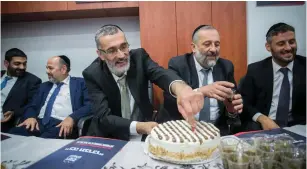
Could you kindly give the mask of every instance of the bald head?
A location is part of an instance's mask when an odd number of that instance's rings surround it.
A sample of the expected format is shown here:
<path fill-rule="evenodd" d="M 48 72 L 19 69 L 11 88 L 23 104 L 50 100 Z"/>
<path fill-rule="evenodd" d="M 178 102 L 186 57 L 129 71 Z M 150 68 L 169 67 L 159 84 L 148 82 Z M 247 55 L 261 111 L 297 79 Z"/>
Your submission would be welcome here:
<path fill-rule="evenodd" d="M 68 74 L 68 70 L 66 65 L 61 62 L 63 62 L 61 58 L 58 56 L 54 56 L 50 58 L 49 57 L 46 68 L 46 72 L 48 76 L 49 81 L 54 82 L 52 83 L 57 83 L 63 81 L 66 77 L 67 79 Z"/>

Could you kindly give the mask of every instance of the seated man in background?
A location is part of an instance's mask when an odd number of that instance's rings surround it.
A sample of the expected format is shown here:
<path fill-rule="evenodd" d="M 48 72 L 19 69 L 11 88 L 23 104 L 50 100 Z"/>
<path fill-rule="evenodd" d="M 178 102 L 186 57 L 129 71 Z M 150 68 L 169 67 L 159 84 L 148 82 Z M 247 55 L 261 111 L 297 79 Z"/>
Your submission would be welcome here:
<path fill-rule="evenodd" d="M 83 78 L 73 77 L 69 76 L 70 66 L 70 62 L 69 58 L 63 55 L 51 57 L 48 61 L 46 68 L 49 80 L 49 81 L 41 84 L 39 89 L 32 102 L 27 107 L 25 111 L 25 121 L 24 121 L 16 127 L 9 131 L 10 133 L 28 136 L 32 135 L 45 138 L 65 138 L 71 135 L 73 130 L 74 124 L 76 124 L 80 118 L 89 115 L 90 111 L 90 104 L 88 96 L 88 92 Z"/>
<path fill-rule="evenodd" d="M 20 119 L 23 115 L 25 106 L 31 101 L 33 96 L 41 83 L 41 79 L 34 75 L 26 71 L 27 63 L 27 57 L 25 53 L 19 49 L 15 48 L 12 48 L 5 53 L 4 66 L 8 69 L 1 71 L 1 112 L 4 116 L 1 120 L 1 132 L 7 132 L 16 124 L 16 120 Z"/>
<path fill-rule="evenodd" d="M 90 98 L 92 102 L 94 115 L 89 130 L 88 135 L 116 138 L 126 140 L 134 139 L 141 140 L 141 135 L 144 134 L 143 141 L 145 137 L 157 123 L 153 121 L 153 107 L 149 101 L 148 90 L 148 82 L 149 80 L 157 85 L 164 90 L 169 90 L 177 97 L 177 101 L 180 111 L 187 119 L 191 119 L 190 124 L 195 127 L 195 121 L 189 116 L 193 116 L 193 113 L 199 111 L 203 104 L 203 97 L 201 93 L 193 90 L 187 85 L 174 73 L 161 67 L 151 59 L 144 49 L 129 50 L 129 45 L 122 29 L 115 25 L 105 25 L 98 30 L 95 37 L 96 41 L 98 58 L 88 67 L 82 72 L 89 91 Z"/>
<path fill-rule="evenodd" d="M 258 62 L 250 64 L 248 67 L 247 73 L 242 85 L 241 91 L 245 106 L 244 107 L 244 112 L 248 115 L 247 120 L 249 120 L 247 128 L 249 130 L 264 130 L 295 125 L 298 124 L 306 124 L 306 58 L 296 54 L 297 48 L 297 44 L 295 36 L 295 29 L 290 25 L 283 23 L 277 23 L 269 29 L 266 35 L 266 44 L 265 44 L 267 51 L 271 52 L 272 56 Z"/>
<path fill-rule="evenodd" d="M 213 27 L 209 25 L 199 25 L 194 31 L 192 35 L 192 40 L 191 47 L 193 52 L 185 54 L 184 55 L 171 58 L 169 62 L 169 69 L 175 72 L 188 84 L 194 89 L 197 89 L 203 93 L 205 97 L 205 101 L 203 109 L 199 113 L 195 115 L 195 119 L 213 123 L 213 124 L 220 129 L 222 135 L 228 134 L 227 115 L 227 111 L 235 113 L 241 113 L 243 108 L 241 96 L 240 94 L 234 94 L 232 102 L 227 99 L 231 94 L 231 88 L 235 86 L 234 73 L 234 67 L 231 61 L 219 57 L 220 47 L 220 37 L 218 31 Z M 166 111 L 159 115 L 158 119 L 162 119 L 162 121 L 182 119 L 182 117 L 178 112 L 174 98 L 167 92 L 164 92 L 164 107 Z M 225 108 L 226 105 L 227 110 Z"/>

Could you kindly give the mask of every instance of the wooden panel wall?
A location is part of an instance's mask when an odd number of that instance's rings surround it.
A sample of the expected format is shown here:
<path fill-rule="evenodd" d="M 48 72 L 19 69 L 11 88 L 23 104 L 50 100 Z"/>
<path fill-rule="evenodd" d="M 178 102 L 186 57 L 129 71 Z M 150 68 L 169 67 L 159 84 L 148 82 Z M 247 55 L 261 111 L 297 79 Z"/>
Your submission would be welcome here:
<path fill-rule="evenodd" d="M 228 1 L 230 2 L 212 2 L 212 23 L 215 28 L 219 31 L 221 40 L 221 54 L 220 52 L 221 57 L 228 59 L 232 61 L 234 65 L 235 78 L 237 83 L 241 77 L 244 76 L 247 70 L 247 48 L 246 15 L 246 2 L 234 2 Z"/>
<path fill-rule="evenodd" d="M 168 63 L 170 56 L 176 56 L 177 54 L 176 24 L 176 19 L 175 2 L 144 2 L 140 1 L 139 4 L 140 29 L 141 42 L 141 46 L 146 49 L 146 50 L 154 61 L 158 62 L 162 67 L 167 68 Z M 162 90 L 156 86 L 154 86 L 154 105 L 157 107 L 161 102 L 163 98 Z"/>
<path fill-rule="evenodd" d="M 180 2 L 176 2 L 176 13 L 177 37 L 178 55 L 180 55 L 191 52 L 192 33 L 196 27 L 203 24 L 207 24 L 210 25 L 212 21 L 211 20 L 211 2 L 197 2 L 182 1 Z"/>
<path fill-rule="evenodd" d="M 139 2 L 139 8 L 140 22 L 141 44 L 155 61 L 166 68 L 169 60 L 172 56 L 180 55 L 191 52 L 191 36 L 194 29 L 201 24 L 210 24 L 217 28 L 220 33 L 221 39 L 221 57 L 231 60 L 235 67 L 235 78 L 237 82 L 246 73 L 247 65 L 246 16 L 246 2 Z M 163 102 L 162 92 L 155 87 L 154 93 L 155 97 L 154 103 L 156 108 Z"/>

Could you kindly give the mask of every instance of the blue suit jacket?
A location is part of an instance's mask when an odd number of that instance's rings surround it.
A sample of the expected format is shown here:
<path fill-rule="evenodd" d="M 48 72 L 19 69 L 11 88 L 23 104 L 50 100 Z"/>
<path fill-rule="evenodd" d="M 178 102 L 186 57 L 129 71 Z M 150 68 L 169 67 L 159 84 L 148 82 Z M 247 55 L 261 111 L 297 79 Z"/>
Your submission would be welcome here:
<path fill-rule="evenodd" d="M 70 77 L 70 87 L 71 101 L 73 113 L 68 116 L 72 117 L 75 123 L 81 118 L 90 114 L 90 103 L 88 95 L 88 91 L 85 85 L 85 82 L 83 78 L 74 77 Z M 26 108 L 25 110 L 24 119 L 31 118 L 35 118 L 39 115 L 40 111 L 43 106 L 50 91 L 53 85 L 54 84 L 48 81 L 41 84 L 39 89 L 32 101 Z"/>

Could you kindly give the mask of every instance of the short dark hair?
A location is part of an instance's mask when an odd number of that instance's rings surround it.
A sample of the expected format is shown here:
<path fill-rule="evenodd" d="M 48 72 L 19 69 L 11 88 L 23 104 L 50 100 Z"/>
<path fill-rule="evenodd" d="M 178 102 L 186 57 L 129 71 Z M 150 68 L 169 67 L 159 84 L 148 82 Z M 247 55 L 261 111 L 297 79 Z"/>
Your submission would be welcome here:
<path fill-rule="evenodd" d="M 62 65 L 66 65 L 67 69 L 67 72 L 70 72 L 71 68 L 70 70 L 70 60 L 67 56 L 63 55 L 59 55 L 58 57 L 60 58 L 60 64 Z"/>
<path fill-rule="evenodd" d="M 289 25 L 285 23 L 280 22 L 280 23 L 275 24 L 269 28 L 269 30 L 267 32 L 266 36 L 266 40 L 269 44 L 272 40 L 272 37 L 278 35 L 279 33 L 283 33 L 289 31 L 295 32 L 295 28 L 290 25 Z"/>
<path fill-rule="evenodd" d="M 27 58 L 26 54 L 21 50 L 17 48 L 13 48 L 9 49 L 7 52 L 6 50 L 5 56 L 5 60 L 9 62 L 12 60 L 12 57 L 23 57 Z"/>

